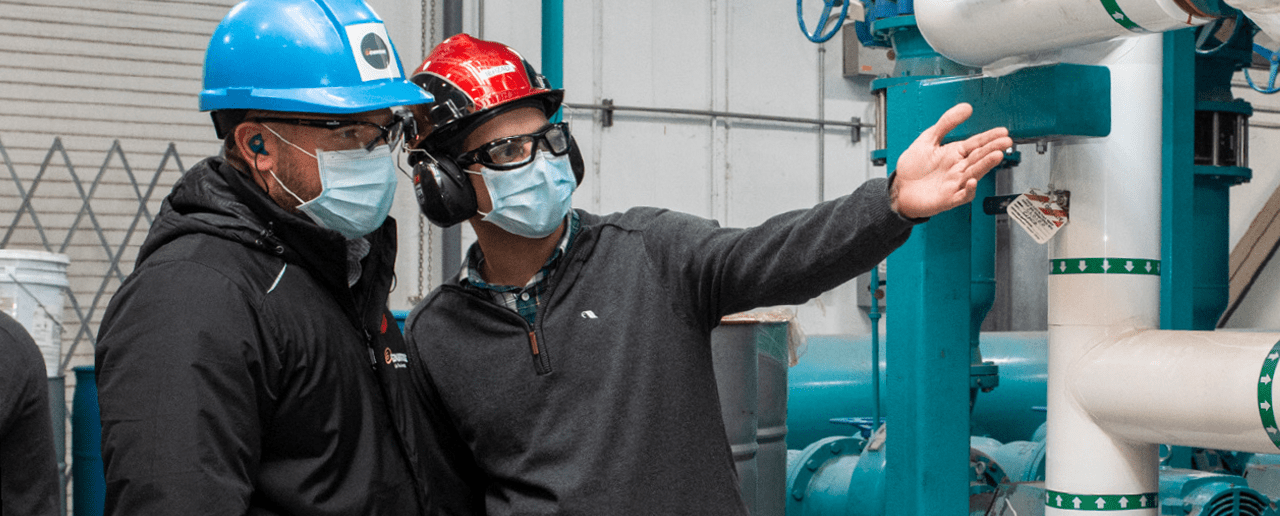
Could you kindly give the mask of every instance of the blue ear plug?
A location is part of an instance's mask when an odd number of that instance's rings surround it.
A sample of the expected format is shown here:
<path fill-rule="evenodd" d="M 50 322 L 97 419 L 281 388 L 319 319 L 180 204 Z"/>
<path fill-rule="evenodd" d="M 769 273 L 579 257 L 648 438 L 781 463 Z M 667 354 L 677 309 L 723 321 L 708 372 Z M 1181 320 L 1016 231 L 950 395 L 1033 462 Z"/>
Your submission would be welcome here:
<path fill-rule="evenodd" d="M 264 141 L 261 134 L 255 134 L 249 141 L 250 150 L 257 154 L 266 156 L 270 154 L 264 149 Z"/>

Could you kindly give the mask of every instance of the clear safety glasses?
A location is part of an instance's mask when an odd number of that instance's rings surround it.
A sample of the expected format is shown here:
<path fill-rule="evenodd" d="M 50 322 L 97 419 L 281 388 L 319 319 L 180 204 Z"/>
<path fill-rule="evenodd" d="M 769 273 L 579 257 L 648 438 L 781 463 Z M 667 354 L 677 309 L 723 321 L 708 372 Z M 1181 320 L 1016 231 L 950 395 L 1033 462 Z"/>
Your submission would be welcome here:
<path fill-rule="evenodd" d="M 252 119 L 256 122 L 277 123 L 327 129 L 331 131 L 327 138 L 335 150 L 345 150 L 363 147 L 367 151 L 371 151 L 384 142 L 393 147 L 406 137 L 410 139 L 415 137 L 415 125 L 411 114 L 404 112 L 395 112 L 391 123 L 385 126 L 363 120 L 352 120 L 260 117 Z"/>

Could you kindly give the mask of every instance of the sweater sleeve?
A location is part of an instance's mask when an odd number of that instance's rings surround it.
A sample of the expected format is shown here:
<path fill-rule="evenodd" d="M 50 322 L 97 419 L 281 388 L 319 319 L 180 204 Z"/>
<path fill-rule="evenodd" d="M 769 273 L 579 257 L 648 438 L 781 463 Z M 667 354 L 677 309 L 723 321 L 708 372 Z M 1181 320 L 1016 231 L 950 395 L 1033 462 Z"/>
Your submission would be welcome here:
<path fill-rule="evenodd" d="M 264 392 L 258 315 L 239 288 L 222 275 L 194 262 L 175 261 L 154 265 L 139 271 L 125 283 L 109 305 L 101 328 L 96 356 L 106 489 L 106 515 L 160 514 L 241 515 L 247 510 L 261 443 L 260 403 Z"/>
<path fill-rule="evenodd" d="M 804 209 L 779 214 L 752 228 L 721 228 L 712 221 L 668 211 L 656 217 L 645 233 L 645 245 L 650 258 L 668 277 L 669 286 L 678 298 L 690 300 L 692 312 L 704 316 L 703 323 L 713 327 L 722 316 L 759 307 L 803 303 L 873 267 L 906 241 L 914 224 L 921 221 L 903 218 L 891 209 L 887 179 L 879 178 L 867 181 L 851 194 Z"/>
<path fill-rule="evenodd" d="M 487 485 L 487 478 L 476 462 L 470 448 L 454 425 L 454 419 L 448 411 L 430 374 L 423 351 L 432 334 L 425 324 L 418 324 L 424 304 L 420 304 L 407 318 L 405 336 L 407 352 L 412 363 L 410 369 L 418 372 L 413 375 L 414 390 L 423 410 L 424 419 L 415 431 L 419 463 L 419 477 L 423 484 L 426 498 L 423 503 L 427 514 L 443 516 L 466 516 L 486 514 L 484 501 Z M 436 290 L 428 300 L 428 305 L 440 291 Z"/>

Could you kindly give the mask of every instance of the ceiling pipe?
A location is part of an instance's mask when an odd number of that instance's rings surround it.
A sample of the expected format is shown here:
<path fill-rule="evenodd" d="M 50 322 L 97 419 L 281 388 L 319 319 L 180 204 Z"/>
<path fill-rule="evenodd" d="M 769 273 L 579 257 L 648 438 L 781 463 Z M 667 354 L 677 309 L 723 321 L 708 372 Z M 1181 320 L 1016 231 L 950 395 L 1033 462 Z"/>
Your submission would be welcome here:
<path fill-rule="evenodd" d="M 1205 24 L 1219 16 L 1210 6 L 1196 5 L 1210 2 L 1199 0 L 1116 0 L 1090 1 L 1068 0 L 1019 0 L 1015 6 L 1005 1 L 974 0 L 961 2 L 935 1 L 916 3 L 916 20 L 924 37 L 937 52 L 959 63 L 975 67 L 998 66 L 1020 62 L 1057 62 L 1056 52 L 1061 49 L 1105 41 L 1115 38 L 1161 32 Z M 1271 0 L 1241 0 L 1267 4 Z M 1049 54 L 1042 58 L 1036 54 Z"/>

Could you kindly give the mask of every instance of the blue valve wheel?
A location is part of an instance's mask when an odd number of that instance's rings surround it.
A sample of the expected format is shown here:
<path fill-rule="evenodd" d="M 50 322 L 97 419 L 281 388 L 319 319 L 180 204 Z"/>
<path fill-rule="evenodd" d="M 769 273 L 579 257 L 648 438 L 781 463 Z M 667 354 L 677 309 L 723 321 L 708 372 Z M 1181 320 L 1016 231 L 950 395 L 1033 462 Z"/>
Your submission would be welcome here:
<path fill-rule="evenodd" d="M 812 33 L 808 31 L 803 14 L 803 0 L 797 0 L 796 6 L 797 17 L 802 33 L 811 41 L 815 43 L 823 43 L 832 38 L 841 28 L 848 11 L 849 3 L 853 0 L 823 0 L 824 4 L 818 25 Z M 835 20 L 829 31 L 823 32 L 832 21 L 831 10 L 837 6 L 841 8 L 839 16 Z"/>
<path fill-rule="evenodd" d="M 1246 23 L 1241 11 L 1234 19 L 1230 34 L 1226 37 L 1219 41 L 1217 45 L 1206 49 L 1205 44 L 1210 38 L 1221 30 L 1222 26 L 1229 18 L 1217 18 L 1200 28 L 1200 31 L 1195 44 L 1195 50 L 1197 54 L 1208 55 L 1216 53 L 1228 44 L 1231 40 L 1235 38 L 1242 24 Z"/>
<path fill-rule="evenodd" d="M 1267 59 L 1270 65 L 1269 79 L 1265 88 L 1261 88 L 1255 84 L 1250 75 L 1247 66 L 1244 70 L 1245 77 L 1250 87 L 1259 92 L 1266 94 L 1272 94 L 1280 92 L 1280 87 L 1276 87 L 1277 72 L 1280 65 L 1280 51 L 1273 52 L 1260 45 L 1255 43 L 1253 46 L 1254 51 L 1263 57 Z"/>

